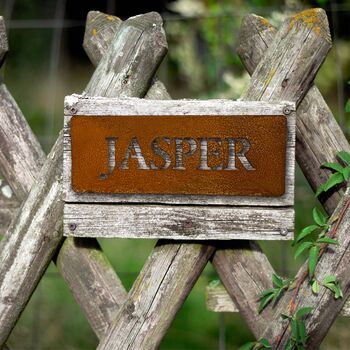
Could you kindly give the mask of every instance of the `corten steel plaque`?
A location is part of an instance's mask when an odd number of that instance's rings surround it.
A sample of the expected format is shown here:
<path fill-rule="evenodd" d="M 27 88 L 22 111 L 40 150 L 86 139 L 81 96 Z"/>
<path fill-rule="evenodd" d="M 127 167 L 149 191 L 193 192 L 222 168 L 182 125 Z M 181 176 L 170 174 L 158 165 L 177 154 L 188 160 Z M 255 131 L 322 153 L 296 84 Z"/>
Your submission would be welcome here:
<path fill-rule="evenodd" d="M 79 237 L 109 237 L 198 240 L 213 239 L 249 239 L 284 240 L 293 238 L 294 208 L 295 104 L 287 101 L 267 102 L 216 100 L 199 101 L 195 100 L 171 100 L 155 101 L 144 99 L 119 99 L 71 95 L 65 101 L 64 152 L 64 235 Z"/>
<path fill-rule="evenodd" d="M 273 116 L 185 115 L 162 115 L 152 116 L 148 115 L 126 116 L 79 116 L 71 117 L 72 187 L 75 192 L 82 192 L 120 194 L 210 195 L 223 196 L 261 196 L 278 197 L 285 193 L 287 127 L 287 119 L 285 115 Z"/>

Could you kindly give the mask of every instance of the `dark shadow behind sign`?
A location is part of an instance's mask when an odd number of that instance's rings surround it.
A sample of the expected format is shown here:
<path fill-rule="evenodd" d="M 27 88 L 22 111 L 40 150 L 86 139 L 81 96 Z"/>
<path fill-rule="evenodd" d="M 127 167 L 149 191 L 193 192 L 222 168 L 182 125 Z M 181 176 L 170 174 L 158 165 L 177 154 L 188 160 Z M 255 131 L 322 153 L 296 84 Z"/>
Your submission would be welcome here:
<path fill-rule="evenodd" d="M 140 99 L 124 99 L 88 98 L 75 95 L 66 98 L 65 121 L 64 178 L 65 205 L 64 234 L 74 236 L 197 239 L 291 239 L 294 221 L 294 187 L 295 107 L 293 103 L 237 102 L 222 100 L 196 101 L 192 100 L 166 101 L 155 101 Z"/>

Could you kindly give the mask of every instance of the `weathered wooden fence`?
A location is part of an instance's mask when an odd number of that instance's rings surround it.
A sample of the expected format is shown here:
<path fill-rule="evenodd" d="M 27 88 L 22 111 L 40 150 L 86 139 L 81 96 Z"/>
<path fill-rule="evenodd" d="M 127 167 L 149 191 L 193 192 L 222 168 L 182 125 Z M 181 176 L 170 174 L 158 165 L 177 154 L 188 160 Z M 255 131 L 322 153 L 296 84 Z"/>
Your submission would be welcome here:
<path fill-rule="evenodd" d="M 271 286 L 272 267 L 256 242 L 244 241 L 214 242 L 159 241 L 128 294 L 95 239 L 62 239 L 62 166 L 63 140 L 61 134 L 47 159 L 15 101 L 2 82 L 0 88 L 0 168 L 22 206 L 14 216 L 0 247 L 0 347 L 4 344 L 49 263 L 53 259 L 100 341 L 99 349 L 154 349 L 159 345 L 173 319 L 210 258 L 226 289 L 256 337 L 266 336 L 276 349 L 283 348 L 288 338 L 288 326 L 280 320 L 280 314 L 287 310 L 290 294 L 286 292 L 275 309 L 269 307 L 258 315 L 257 293 Z M 322 163 L 334 161 L 336 152 L 350 149 L 349 145 L 317 88 L 313 84 L 314 77 L 332 45 L 325 11 L 316 9 L 305 11 L 290 18 L 277 30 L 261 17 L 250 15 L 245 18 L 241 27 L 239 54 L 252 77 L 248 87 L 242 96 L 242 100 L 259 100 L 268 101 L 289 100 L 298 103 L 297 128 L 297 159 L 313 190 L 326 180 L 328 174 L 319 168 Z M 118 18 L 91 11 L 87 20 L 84 47 L 92 62 L 97 68 L 85 90 L 86 96 L 141 97 L 156 99 L 170 99 L 163 84 L 153 77 L 166 52 L 167 46 L 160 16 L 154 12 L 122 21 Z M 342 216 L 336 227 L 340 247 L 330 255 L 323 255 L 317 267 L 318 275 L 334 274 L 339 278 L 345 299 L 335 300 L 329 290 L 313 296 L 304 282 L 297 305 L 313 306 L 315 311 L 307 321 L 309 348 L 317 348 L 350 294 L 350 276 L 346 271 L 350 258 L 348 229 L 350 224 L 348 207 L 349 192 L 341 188 L 320 198 L 327 212 Z M 0 35 L 0 58 L 7 52 L 6 34 L 1 18 Z M 8 219 L 9 207 L 1 210 Z M 64 107 L 73 111 L 75 104 Z"/>

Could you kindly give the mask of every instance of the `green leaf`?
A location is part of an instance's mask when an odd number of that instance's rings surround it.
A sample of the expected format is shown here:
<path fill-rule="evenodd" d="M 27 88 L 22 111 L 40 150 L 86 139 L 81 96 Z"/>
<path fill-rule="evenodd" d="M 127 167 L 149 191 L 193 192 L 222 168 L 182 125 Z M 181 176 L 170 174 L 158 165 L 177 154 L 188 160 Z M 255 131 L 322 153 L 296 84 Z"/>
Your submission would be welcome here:
<path fill-rule="evenodd" d="M 300 344 L 295 345 L 297 346 L 297 350 L 306 350 L 304 346 Z"/>
<path fill-rule="evenodd" d="M 344 151 L 341 151 L 337 153 L 337 155 L 342 161 L 348 165 L 350 165 L 350 154 L 348 152 Z M 349 102 L 350 100 L 348 100 L 347 105 L 349 104 L 349 108 L 350 106 Z M 349 112 L 350 110 L 348 111 L 346 112 Z"/>
<path fill-rule="evenodd" d="M 350 99 L 349 99 L 346 104 L 345 107 L 345 112 L 350 112 Z"/>
<path fill-rule="evenodd" d="M 302 320 L 297 322 L 298 328 L 298 332 L 299 338 L 298 340 L 304 345 L 307 339 L 307 336 L 306 329 L 304 321 L 303 322 Z"/>
<path fill-rule="evenodd" d="M 262 345 L 264 346 L 262 347 L 269 349 L 267 348 L 272 348 L 272 347 L 269 342 L 266 338 L 262 338 L 257 341 Z"/>
<path fill-rule="evenodd" d="M 348 166 L 342 169 L 344 170 L 342 171 L 344 179 L 347 181 L 349 180 L 350 174 L 350 166 Z"/>
<path fill-rule="evenodd" d="M 319 247 L 317 246 L 312 246 L 309 252 L 309 260 L 308 264 L 309 270 L 309 276 L 311 279 L 314 275 L 315 268 L 317 264 L 319 251 Z"/>
<path fill-rule="evenodd" d="M 321 193 L 325 191 L 324 188 L 324 184 L 320 185 L 317 189 L 316 194 L 315 192 L 315 197 L 318 197 Z"/>
<path fill-rule="evenodd" d="M 250 350 L 254 349 L 254 348 L 256 344 L 256 342 L 249 342 L 245 344 L 238 349 L 241 350 Z"/>
<path fill-rule="evenodd" d="M 311 307 L 304 307 L 297 310 L 295 315 L 296 319 L 300 319 L 311 312 L 314 309 Z"/>
<path fill-rule="evenodd" d="M 313 280 L 312 286 L 312 290 L 314 294 L 318 294 L 320 291 L 320 287 L 319 283 L 315 280 L 314 282 Z"/>
<path fill-rule="evenodd" d="M 294 343 L 292 339 L 289 339 L 289 340 L 286 345 L 285 350 L 292 350 L 294 346 Z"/>
<path fill-rule="evenodd" d="M 333 170 L 337 172 L 342 173 L 343 171 L 343 167 L 338 163 L 325 163 L 321 165 L 321 168 L 325 168 Z"/>
<path fill-rule="evenodd" d="M 295 244 L 296 243 L 297 243 L 307 236 L 309 235 L 317 229 L 320 227 L 316 225 L 311 225 L 309 226 L 308 226 L 303 229 L 302 230 L 296 238 Z"/>
<path fill-rule="evenodd" d="M 326 276 L 323 281 L 324 284 L 329 283 L 336 283 L 336 276 L 334 275 L 328 275 L 330 276 Z"/>
<path fill-rule="evenodd" d="M 270 294 L 262 298 L 260 301 L 258 312 L 261 313 L 263 310 L 272 299 L 274 296 L 273 292 L 272 294 Z"/>
<path fill-rule="evenodd" d="M 315 222 L 318 226 L 324 226 L 326 223 L 327 219 L 319 209 L 315 207 L 313 210 L 313 218 Z"/>
<path fill-rule="evenodd" d="M 272 277 L 272 281 L 273 283 L 276 287 L 281 288 L 283 287 L 283 280 L 277 275 L 273 273 Z"/>
<path fill-rule="evenodd" d="M 295 253 L 294 258 L 296 259 L 301 253 L 307 249 L 311 248 L 314 245 L 313 242 L 311 242 L 307 241 L 309 242 L 304 242 L 299 245 Z"/>
<path fill-rule="evenodd" d="M 293 338 L 297 341 L 299 337 L 298 332 L 298 327 L 297 320 L 293 318 L 291 321 L 292 337 Z"/>
<path fill-rule="evenodd" d="M 344 178 L 342 173 L 335 173 L 333 174 L 332 174 L 325 184 L 323 186 L 324 189 L 322 189 L 326 192 L 330 189 L 339 184 L 343 182 L 344 182 Z"/>
<path fill-rule="evenodd" d="M 261 292 L 258 296 L 259 300 L 260 299 L 270 294 L 274 294 L 275 292 L 275 288 L 271 288 L 267 289 Z"/>
<path fill-rule="evenodd" d="M 272 304 L 273 306 L 276 305 L 277 302 L 282 293 L 285 289 L 281 288 L 282 289 L 279 289 L 277 293 L 274 296 L 272 300 Z"/>
<path fill-rule="evenodd" d="M 338 240 L 330 238 L 324 237 L 325 238 L 321 238 L 317 240 L 317 243 L 323 243 L 332 244 L 339 245 L 339 244 Z"/>

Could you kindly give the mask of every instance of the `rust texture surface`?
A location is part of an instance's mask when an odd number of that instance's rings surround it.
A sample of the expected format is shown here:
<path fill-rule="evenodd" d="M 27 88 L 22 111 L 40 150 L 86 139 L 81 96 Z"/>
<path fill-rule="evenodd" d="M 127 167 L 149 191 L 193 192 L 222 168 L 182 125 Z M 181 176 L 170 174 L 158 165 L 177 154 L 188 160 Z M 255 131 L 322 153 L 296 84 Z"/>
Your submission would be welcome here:
<path fill-rule="evenodd" d="M 170 194 L 264 196 L 281 196 L 285 190 L 285 176 L 287 125 L 286 116 L 108 116 L 74 116 L 71 120 L 72 160 L 72 189 L 77 192 L 128 194 Z"/>

